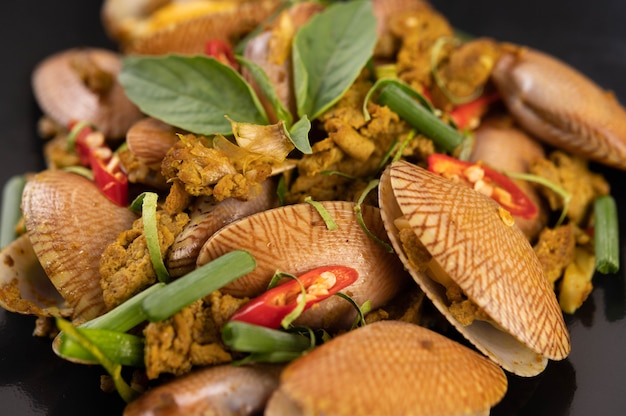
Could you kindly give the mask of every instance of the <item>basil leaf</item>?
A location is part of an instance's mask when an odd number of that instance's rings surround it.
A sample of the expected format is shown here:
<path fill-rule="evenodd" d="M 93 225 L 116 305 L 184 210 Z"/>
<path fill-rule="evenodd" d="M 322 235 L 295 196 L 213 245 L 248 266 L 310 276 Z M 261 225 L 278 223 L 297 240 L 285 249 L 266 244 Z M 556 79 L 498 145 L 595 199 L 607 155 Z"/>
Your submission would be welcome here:
<path fill-rule="evenodd" d="M 272 83 L 262 67 L 255 63 L 242 57 L 237 57 L 237 61 L 248 70 L 262 92 L 274 110 L 277 117 L 284 122 L 287 127 L 291 126 L 293 122 L 293 118 L 290 112 L 288 111 L 280 100 Z"/>
<path fill-rule="evenodd" d="M 294 76 L 298 114 L 301 117 L 306 114 L 313 120 L 336 102 L 354 82 L 362 69 L 370 58 L 377 40 L 376 31 L 376 20 L 373 14 L 371 1 L 360 0 L 330 5 L 325 11 L 314 16 L 295 35 L 292 49 Z"/>
<path fill-rule="evenodd" d="M 305 115 L 300 119 L 293 125 L 289 131 L 285 130 L 288 136 L 296 148 L 305 154 L 311 154 L 312 150 L 308 136 L 311 126 L 310 122 L 306 115 Z"/>
<path fill-rule="evenodd" d="M 170 124 L 197 134 L 230 134 L 232 124 L 224 117 L 227 115 L 234 119 L 256 124 L 268 124 L 267 116 L 258 98 L 250 86 L 234 69 L 210 57 L 199 56 L 166 55 L 168 56 L 128 56 L 123 58 L 119 79 L 129 99 L 137 105 L 144 113 Z"/>

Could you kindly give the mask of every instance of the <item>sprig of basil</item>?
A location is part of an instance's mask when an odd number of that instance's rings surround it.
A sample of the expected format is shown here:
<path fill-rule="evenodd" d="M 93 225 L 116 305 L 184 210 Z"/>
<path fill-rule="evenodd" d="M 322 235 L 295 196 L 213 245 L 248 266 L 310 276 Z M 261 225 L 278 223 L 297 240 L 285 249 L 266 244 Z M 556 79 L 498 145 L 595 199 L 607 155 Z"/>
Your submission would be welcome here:
<path fill-rule="evenodd" d="M 362 69 L 371 57 L 377 40 L 376 29 L 376 19 L 373 13 L 371 1 L 361 0 L 330 5 L 325 11 L 314 16 L 295 34 L 292 50 L 295 89 L 298 114 L 301 118 L 305 113 L 311 119 L 315 119 L 336 102 L 354 82 Z"/>
<path fill-rule="evenodd" d="M 237 121 L 258 124 L 268 124 L 268 119 L 261 103 L 249 84 L 232 68 L 210 57 L 198 56 L 166 55 L 168 56 L 128 56 L 123 58 L 119 79 L 129 99 L 133 102 L 145 113 L 167 123 L 198 134 L 231 134 L 231 122 L 225 118 L 225 114 Z"/>

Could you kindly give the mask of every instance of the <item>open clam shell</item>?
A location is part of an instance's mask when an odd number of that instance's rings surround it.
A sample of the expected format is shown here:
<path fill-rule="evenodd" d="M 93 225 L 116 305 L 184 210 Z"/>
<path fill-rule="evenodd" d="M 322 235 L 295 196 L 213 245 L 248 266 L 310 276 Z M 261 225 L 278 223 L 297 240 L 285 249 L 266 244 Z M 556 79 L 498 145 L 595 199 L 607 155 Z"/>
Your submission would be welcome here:
<path fill-rule="evenodd" d="M 34 251 L 50 280 L 74 311 L 72 318 L 79 321 L 92 319 L 106 311 L 100 284 L 99 263 L 101 255 L 105 248 L 116 239 L 121 232 L 130 228 L 137 215 L 125 207 L 120 207 L 109 201 L 105 195 L 100 192 L 94 183 L 81 176 L 63 171 L 47 170 L 36 175 L 26 184 L 23 195 L 22 204 L 26 228 Z"/>
<path fill-rule="evenodd" d="M 488 359 L 466 347 L 423 327 L 398 321 L 380 321 L 357 329 L 335 338 L 288 365 L 281 375 L 280 387 L 270 399 L 265 414 L 270 416 L 290 414 L 377 415 L 433 415 L 488 414 L 491 407 L 501 400 L 507 390 L 507 379 L 502 369 Z"/>
<path fill-rule="evenodd" d="M 499 204 L 469 188 L 432 174 L 426 170 L 403 161 L 392 164 L 382 175 L 379 196 L 383 220 L 393 246 L 413 277 L 443 315 L 471 342 L 481 351 L 508 370 L 522 376 L 532 376 L 541 372 L 547 364 L 547 359 L 561 360 L 570 352 L 569 334 L 554 293 L 532 248 L 519 228 L 504 221 Z M 466 296 L 489 316 L 494 324 L 478 319 L 464 327 L 449 311 L 444 287 L 438 283 L 427 273 L 416 270 L 405 253 L 393 220 L 405 218 L 416 235 L 441 268 L 461 289 Z"/>
<path fill-rule="evenodd" d="M 70 316 L 72 311 L 52 284 L 42 268 L 29 240 L 27 235 L 23 235 L 2 249 L 0 253 L 0 307 L 13 312 L 43 317 L 60 316 Z"/>
<path fill-rule="evenodd" d="M 369 299 L 373 309 L 382 306 L 403 288 L 411 280 L 396 255 L 387 251 L 385 247 L 367 235 L 358 223 L 353 202 L 329 201 L 321 203 L 339 227 L 330 231 L 316 209 L 307 203 L 285 206 L 255 214 L 225 226 L 210 238 L 199 253 L 197 265 L 201 265 L 227 252 L 237 249 L 247 250 L 256 258 L 257 266 L 254 271 L 225 286 L 222 290 L 237 296 L 256 296 L 264 291 L 277 270 L 295 275 L 300 275 L 314 268 L 326 265 L 344 265 L 356 269 L 360 275 L 357 281 L 343 291 L 349 295 L 360 305 Z M 349 303 L 337 297 L 331 297 L 321 302 L 315 307 L 304 312 L 298 322 L 314 327 L 320 327 L 325 325 L 343 327 L 351 325 L 356 313 Z M 363 219 L 369 231 L 381 239 L 388 241 L 378 209 L 370 206 L 362 206 Z"/>
<path fill-rule="evenodd" d="M 116 77 L 121 69 L 121 56 L 113 51 L 96 48 L 73 48 L 50 56 L 37 65 L 32 75 L 33 90 L 38 103 L 44 113 L 63 126 L 69 126 L 70 122 L 87 121 L 91 123 L 106 136 L 115 139 L 123 137 L 128 129 L 134 122 L 142 117 L 140 110 L 127 98 L 121 85 L 116 81 Z M 100 91 L 96 91 L 88 85 L 74 65 L 75 60 L 89 61 L 92 67 L 111 77 L 111 84 Z"/>

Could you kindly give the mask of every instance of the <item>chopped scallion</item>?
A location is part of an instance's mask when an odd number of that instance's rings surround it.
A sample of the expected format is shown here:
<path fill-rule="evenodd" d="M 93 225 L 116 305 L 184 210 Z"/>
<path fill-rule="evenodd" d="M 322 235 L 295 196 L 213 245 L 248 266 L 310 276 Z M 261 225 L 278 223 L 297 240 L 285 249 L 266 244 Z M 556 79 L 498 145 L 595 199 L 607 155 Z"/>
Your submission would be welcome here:
<path fill-rule="evenodd" d="M 420 132 L 433 141 L 437 147 L 446 152 L 452 154 L 464 143 L 464 137 L 456 130 L 442 121 L 428 109 L 416 101 L 408 94 L 395 84 L 388 84 L 380 92 L 378 99 L 379 103 L 387 106 L 410 124 Z"/>
<path fill-rule="evenodd" d="M 256 266 L 256 262 L 253 256 L 246 251 L 236 250 L 227 253 L 179 278 L 146 297 L 142 303 L 143 310 L 150 321 L 160 321 L 168 318 L 185 307 L 240 277 L 254 270 Z"/>
<path fill-rule="evenodd" d="M 318 212 L 324 221 L 328 230 L 335 230 L 339 228 L 338 226 L 330 214 L 323 205 L 319 202 L 314 200 L 309 196 L 304 199 L 303 201 L 313 206 Z"/>
<path fill-rule="evenodd" d="M 222 338 L 225 344 L 234 350 L 242 352 L 259 353 L 269 353 L 278 351 L 289 352 L 302 352 L 314 347 L 314 340 L 298 333 L 292 333 L 238 321 L 229 321 L 222 329 Z"/>
<path fill-rule="evenodd" d="M 114 363 L 126 366 L 139 367 L 144 367 L 144 344 L 143 339 L 137 336 L 116 331 L 80 327 L 76 329 L 87 338 L 95 345 Z M 90 351 L 84 348 L 82 344 L 71 337 L 68 337 L 65 332 L 60 332 L 59 337 L 58 355 L 71 361 L 76 360 L 88 363 L 98 363 L 98 361 Z"/>
<path fill-rule="evenodd" d="M 151 192 L 146 192 L 143 199 L 142 206 L 142 210 L 143 228 L 147 246 L 151 261 L 159 282 L 165 282 L 169 281 L 169 274 L 164 264 L 162 254 L 160 248 L 158 229 L 157 208 L 158 194 Z"/>
<path fill-rule="evenodd" d="M 619 270 L 619 232 L 617 208 L 615 201 L 611 195 L 606 195 L 595 198 L 594 205 L 594 235 L 596 262 L 596 268 L 599 272 L 604 274 L 615 273 Z"/>

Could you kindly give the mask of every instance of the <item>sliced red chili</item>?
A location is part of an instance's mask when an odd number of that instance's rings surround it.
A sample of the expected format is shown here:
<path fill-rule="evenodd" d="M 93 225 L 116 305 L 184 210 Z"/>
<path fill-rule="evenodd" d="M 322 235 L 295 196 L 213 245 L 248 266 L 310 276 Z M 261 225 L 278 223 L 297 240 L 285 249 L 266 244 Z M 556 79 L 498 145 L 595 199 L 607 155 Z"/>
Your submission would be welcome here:
<path fill-rule="evenodd" d="M 210 40 L 205 43 L 205 51 L 206 55 L 213 57 L 219 61 L 234 68 L 236 70 L 238 70 L 238 64 L 235 58 L 234 53 L 231 46 L 227 42 L 217 39 L 213 39 L 215 40 Z"/>
<path fill-rule="evenodd" d="M 242 306 L 230 319 L 271 328 L 279 328 L 283 319 L 297 307 L 302 293 L 300 283 L 306 288 L 305 310 L 317 303 L 335 294 L 356 281 L 358 277 L 358 272 L 349 266 L 333 265 L 316 268 L 302 275 L 296 280 L 290 280 L 271 289 Z"/>
<path fill-rule="evenodd" d="M 428 169 L 432 172 L 445 177 L 460 179 L 476 190 L 489 196 L 510 212 L 513 215 L 529 219 L 534 218 L 538 213 L 537 208 L 524 192 L 508 177 L 493 169 L 479 162 L 477 163 L 466 162 L 444 154 L 434 154 L 428 157 Z"/>
<path fill-rule="evenodd" d="M 497 94 L 490 94 L 492 95 L 482 96 L 470 102 L 455 107 L 449 114 L 451 118 L 460 129 L 467 128 L 472 128 L 486 112 L 490 104 L 498 100 L 500 96 Z"/>
<path fill-rule="evenodd" d="M 125 173 L 121 169 L 119 163 L 111 162 L 115 157 L 107 156 L 112 153 L 109 148 L 103 143 L 89 143 L 89 135 L 95 131 L 88 125 L 78 127 L 76 123 L 72 123 L 69 128 L 79 128 L 79 131 L 75 132 L 74 149 L 79 156 L 82 164 L 91 168 L 94 178 L 94 182 L 105 196 L 119 206 L 128 206 L 128 179 Z"/>

